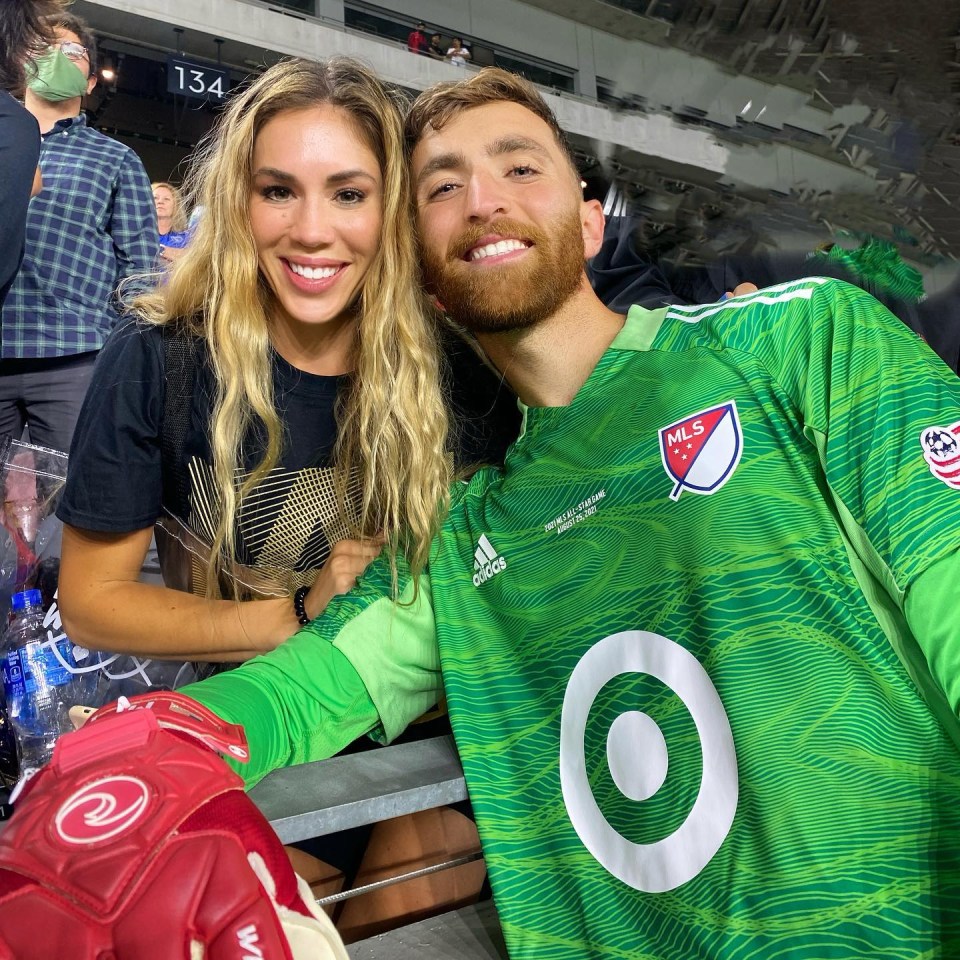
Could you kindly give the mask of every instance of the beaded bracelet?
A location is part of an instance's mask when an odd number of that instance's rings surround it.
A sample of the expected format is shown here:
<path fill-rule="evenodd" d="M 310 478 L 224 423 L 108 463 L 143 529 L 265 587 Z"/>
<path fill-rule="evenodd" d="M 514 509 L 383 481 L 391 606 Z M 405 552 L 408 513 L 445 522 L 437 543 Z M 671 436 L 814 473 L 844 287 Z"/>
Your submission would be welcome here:
<path fill-rule="evenodd" d="M 301 586 L 295 592 L 293 596 L 293 602 L 294 612 L 300 624 L 304 626 L 309 624 L 310 620 L 305 607 L 305 600 L 310 588 L 306 586 Z"/>

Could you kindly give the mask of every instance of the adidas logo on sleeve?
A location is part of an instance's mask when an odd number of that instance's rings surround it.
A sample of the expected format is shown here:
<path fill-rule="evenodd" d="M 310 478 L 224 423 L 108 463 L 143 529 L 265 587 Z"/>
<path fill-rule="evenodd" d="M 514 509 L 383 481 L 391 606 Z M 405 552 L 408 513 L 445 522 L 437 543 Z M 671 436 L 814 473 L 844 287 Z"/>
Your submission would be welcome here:
<path fill-rule="evenodd" d="M 474 567 L 473 584 L 478 587 L 506 568 L 506 561 L 504 557 L 499 555 L 487 537 L 484 533 L 479 539 L 474 555 Z"/>

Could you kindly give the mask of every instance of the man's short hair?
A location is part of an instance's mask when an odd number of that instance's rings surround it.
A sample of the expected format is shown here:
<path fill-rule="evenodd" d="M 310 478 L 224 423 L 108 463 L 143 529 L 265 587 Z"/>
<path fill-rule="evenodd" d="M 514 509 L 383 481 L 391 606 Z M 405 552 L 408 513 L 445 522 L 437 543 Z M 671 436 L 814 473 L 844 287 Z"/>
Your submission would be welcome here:
<path fill-rule="evenodd" d="M 64 13 L 51 18 L 51 26 L 55 29 L 67 30 L 75 34 L 79 39 L 82 45 L 87 48 L 90 67 L 90 76 L 95 76 L 98 68 L 98 56 L 96 36 L 88 23 L 76 15 L 69 13 Z"/>
<path fill-rule="evenodd" d="M 550 127 L 557 143 L 568 160 L 575 175 L 579 176 L 572 148 L 566 134 L 559 124 L 554 114 L 534 85 L 521 76 L 496 67 L 486 67 L 464 80 L 438 83 L 420 94 L 413 103 L 405 121 L 405 142 L 408 154 L 411 155 L 428 127 L 439 130 L 450 120 L 464 111 L 491 103 L 504 102 L 516 103 L 530 110 Z"/>

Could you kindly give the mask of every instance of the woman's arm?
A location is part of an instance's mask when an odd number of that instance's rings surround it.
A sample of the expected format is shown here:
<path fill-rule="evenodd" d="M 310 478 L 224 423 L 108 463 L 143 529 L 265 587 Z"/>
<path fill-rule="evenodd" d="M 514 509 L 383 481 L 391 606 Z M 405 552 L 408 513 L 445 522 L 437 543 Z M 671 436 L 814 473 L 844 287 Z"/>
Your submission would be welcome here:
<path fill-rule="evenodd" d="M 155 658 L 230 661 L 244 660 L 276 646 L 299 629 L 290 598 L 274 598 L 254 601 L 212 600 L 157 585 L 139 583 L 140 570 L 151 540 L 152 528 L 121 534 L 107 534 L 83 530 L 64 524 L 58 599 L 65 628 L 72 641 L 93 648 Z"/>
<path fill-rule="evenodd" d="M 64 524 L 58 599 L 66 632 L 74 642 L 96 649 L 161 659 L 182 659 L 231 662 L 247 659 L 277 646 L 300 629 L 290 597 L 248 601 L 212 600 L 161 586 L 139 582 L 140 569 L 150 543 L 152 528 L 119 534 L 88 531 Z M 306 599 L 305 608 L 311 618 L 321 615 L 332 596 L 349 591 L 381 547 L 378 541 L 340 541 L 333 549 Z"/>

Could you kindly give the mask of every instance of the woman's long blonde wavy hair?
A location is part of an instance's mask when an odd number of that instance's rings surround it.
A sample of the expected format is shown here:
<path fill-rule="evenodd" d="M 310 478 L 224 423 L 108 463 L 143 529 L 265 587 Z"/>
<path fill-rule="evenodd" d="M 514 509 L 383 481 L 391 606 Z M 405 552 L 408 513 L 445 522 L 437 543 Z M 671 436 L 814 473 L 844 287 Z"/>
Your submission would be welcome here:
<path fill-rule="evenodd" d="M 224 497 L 207 572 L 208 589 L 215 594 L 220 573 L 236 554 L 235 521 L 244 499 L 279 462 L 284 429 L 274 405 L 270 326 L 274 295 L 260 273 L 249 217 L 254 142 L 263 125 L 282 112 L 329 103 L 347 112 L 381 165 L 383 206 L 380 247 L 364 281 L 358 303 L 354 371 L 338 409 L 338 439 L 334 455 L 337 494 L 345 520 L 355 536 L 386 535 L 396 587 L 396 550 L 403 550 L 415 579 L 426 563 L 431 540 L 446 509 L 451 468 L 446 448 L 448 420 L 440 389 L 437 347 L 427 303 L 418 285 L 408 180 L 404 164 L 400 95 L 386 87 L 369 68 L 347 57 L 324 61 L 287 60 L 273 66 L 232 99 L 198 155 L 188 182 L 192 208 L 203 207 L 192 241 L 163 284 L 133 300 L 132 309 L 155 324 L 179 323 L 192 335 L 205 339 L 217 386 L 210 435 L 215 479 Z M 266 448 L 261 462 L 238 486 L 244 439 L 258 420 L 265 426 Z M 359 503 L 351 509 L 348 490 L 359 479 Z"/>

